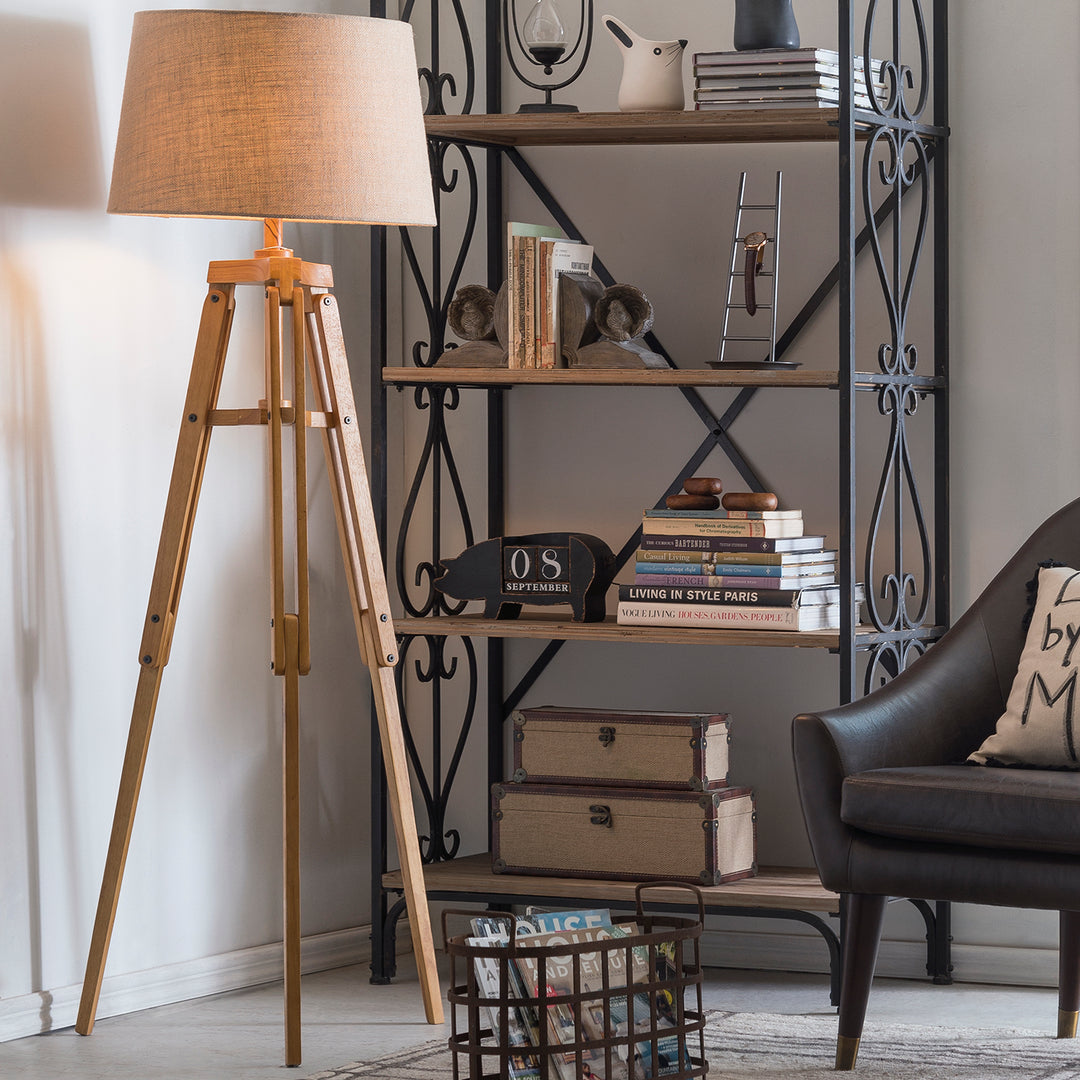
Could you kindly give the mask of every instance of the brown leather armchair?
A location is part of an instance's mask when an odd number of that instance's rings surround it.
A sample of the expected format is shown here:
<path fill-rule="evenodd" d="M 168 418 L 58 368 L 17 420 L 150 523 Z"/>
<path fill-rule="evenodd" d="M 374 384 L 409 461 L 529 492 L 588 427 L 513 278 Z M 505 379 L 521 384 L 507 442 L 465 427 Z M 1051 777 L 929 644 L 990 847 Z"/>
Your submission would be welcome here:
<path fill-rule="evenodd" d="M 1004 710 L 1026 634 L 1027 583 L 1035 576 L 1038 562 L 1049 559 L 1080 568 L 1080 503 L 1078 499 L 1044 522 L 944 637 L 913 665 L 884 687 L 846 706 L 794 718 L 793 744 L 799 793 L 812 849 L 824 886 L 845 895 L 842 978 L 836 1069 L 850 1069 L 855 1065 L 887 899 L 901 897 L 1060 911 L 1058 1037 L 1074 1037 L 1080 1005 L 1080 772 L 975 766 L 963 763 L 992 731 Z"/>

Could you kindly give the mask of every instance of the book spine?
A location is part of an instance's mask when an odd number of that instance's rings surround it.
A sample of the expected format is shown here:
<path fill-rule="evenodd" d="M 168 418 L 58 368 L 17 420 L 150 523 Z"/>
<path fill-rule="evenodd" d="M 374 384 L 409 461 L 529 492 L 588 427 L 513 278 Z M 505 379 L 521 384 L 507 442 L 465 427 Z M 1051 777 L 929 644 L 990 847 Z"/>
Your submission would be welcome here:
<path fill-rule="evenodd" d="M 538 278 L 537 301 L 540 343 L 539 348 L 539 367 L 551 370 L 557 366 L 557 349 L 555 326 L 555 289 L 557 284 L 553 267 L 553 257 L 554 241 L 543 240 L 539 242 L 538 261 Z"/>
<path fill-rule="evenodd" d="M 756 570 L 755 567 L 781 567 L 784 557 L 778 553 L 742 552 L 728 552 L 720 553 L 711 551 L 648 549 L 641 548 L 637 553 L 638 562 L 661 563 L 714 563 L 718 557 L 722 557 L 725 567 L 740 566 L 748 567 L 747 573 L 770 573 L 774 571 Z M 725 572 L 736 573 L 742 571 L 725 569 Z"/>
<path fill-rule="evenodd" d="M 746 521 L 747 520 L 800 520 L 803 513 L 799 510 L 778 510 L 770 511 L 717 509 L 713 510 L 687 510 L 660 508 L 644 510 L 643 518 L 647 520 L 655 518 L 690 519 L 709 520 L 713 519 Z"/>
<path fill-rule="evenodd" d="M 524 255 L 524 237 L 516 235 L 513 239 L 514 262 L 513 269 L 513 285 L 514 321 L 512 325 L 512 350 L 511 355 L 514 361 L 513 366 L 519 369 L 527 367 L 526 350 L 526 311 L 530 304 L 526 291 L 526 281 Z"/>
<path fill-rule="evenodd" d="M 706 585 L 710 579 L 705 575 L 684 574 L 680 573 L 636 573 L 634 580 L 634 586 L 681 586 L 702 587 Z"/>
<path fill-rule="evenodd" d="M 617 610 L 617 622 L 621 624 L 663 626 L 701 626 L 725 629 L 750 629 L 799 630 L 799 610 L 795 608 L 714 605 L 706 604 L 667 603 L 620 601 Z"/>
<path fill-rule="evenodd" d="M 689 518 L 661 518 L 645 517 L 643 530 L 652 535 L 679 534 L 710 536 L 742 536 L 761 537 L 802 535 L 802 522 L 798 520 L 776 521 L 731 520 L 727 519 L 697 517 Z"/>
<path fill-rule="evenodd" d="M 522 298 L 524 312 L 523 329 L 523 356 L 522 367 L 527 368 L 535 368 L 539 367 L 538 354 L 538 336 L 536 292 L 537 288 L 536 275 L 536 259 L 537 238 L 533 236 L 522 237 L 522 250 L 521 263 L 523 279 Z"/>
<path fill-rule="evenodd" d="M 518 288 L 519 276 L 517 263 L 518 255 L 518 238 L 512 233 L 512 224 L 508 224 L 506 281 L 507 293 L 508 368 L 515 369 L 520 367 L 519 346 L 519 310 L 520 302 Z"/>
<path fill-rule="evenodd" d="M 714 576 L 741 578 L 767 578 L 771 580 L 778 580 L 785 575 L 785 568 L 780 565 L 772 565 L 757 563 L 735 564 L 713 563 L 704 565 L 706 574 Z"/>
<path fill-rule="evenodd" d="M 713 572 L 707 568 L 713 565 L 700 562 L 686 562 L 641 560 L 635 563 L 635 573 L 647 575 L 664 574 L 689 575 L 701 575 Z"/>
<path fill-rule="evenodd" d="M 640 540 L 641 548 L 647 550 L 654 549 L 678 551 L 689 550 L 707 552 L 709 556 L 702 561 L 716 562 L 724 558 L 728 552 L 753 552 L 776 553 L 776 539 L 745 536 L 730 536 L 721 538 L 716 536 L 652 534 L 643 533 Z"/>
<path fill-rule="evenodd" d="M 722 606 L 748 606 L 793 607 L 798 605 L 801 590 L 795 589 L 713 588 L 708 587 L 650 586 L 619 585 L 619 602 L 675 603 L 684 604 L 708 604 Z"/>
<path fill-rule="evenodd" d="M 798 577 L 771 577 L 752 575 L 704 574 L 700 575 L 657 572 L 636 574 L 634 584 L 640 586 L 671 585 L 682 585 L 694 588 L 721 588 L 730 589 L 747 588 L 775 590 L 789 588 L 801 588 Z M 814 584 L 829 584 L 828 580 L 820 580 L 816 574 L 813 578 Z"/>

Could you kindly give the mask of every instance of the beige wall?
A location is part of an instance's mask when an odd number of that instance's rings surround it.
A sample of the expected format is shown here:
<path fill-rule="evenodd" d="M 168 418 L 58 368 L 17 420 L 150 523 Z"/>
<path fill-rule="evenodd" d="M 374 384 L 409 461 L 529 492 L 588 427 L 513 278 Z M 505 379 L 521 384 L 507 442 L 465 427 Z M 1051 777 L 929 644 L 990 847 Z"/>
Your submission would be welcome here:
<path fill-rule="evenodd" d="M 0 126 L 0 587 L 0 1038 L 72 1022 L 95 908 L 138 670 L 138 649 L 209 260 L 247 257 L 262 241 L 256 224 L 108 217 L 104 210 L 133 12 L 146 4 L 94 0 L 0 1 L 0 85 L 6 105 Z M 156 970 L 155 982 L 226 978 L 211 960 L 280 939 L 280 683 L 268 673 L 268 565 L 265 449 L 259 431 L 219 431 L 213 439 L 171 656 L 164 679 L 109 960 L 103 1010 L 152 1004 L 138 973 Z M 359 663 L 326 483 L 320 475 L 311 483 L 313 671 L 302 687 L 304 933 L 314 934 L 367 923 L 368 687 Z M 308 260 L 336 261 L 345 281 L 341 306 L 363 305 L 348 317 L 360 399 L 367 400 L 365 259 L 364 230 L 312 226 L 290 235 Z M 261 297 L 241 289 L 222 405 L 253 405 L 262 393 Z M 261 2 L 236 6 L 316 9 L 327 5 Z"/>

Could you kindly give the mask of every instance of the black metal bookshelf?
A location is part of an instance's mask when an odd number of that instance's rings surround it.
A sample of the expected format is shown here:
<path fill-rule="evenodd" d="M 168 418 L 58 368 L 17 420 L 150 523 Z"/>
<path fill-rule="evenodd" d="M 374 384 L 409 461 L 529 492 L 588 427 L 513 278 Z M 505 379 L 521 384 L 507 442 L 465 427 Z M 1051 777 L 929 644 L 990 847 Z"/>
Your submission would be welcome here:
<path fill-rule="evenodd" d="M 476 46 L 461 0 L 409 1 L 401 17 L 425 21 L 426 65 L 421 68 L 437 211 L 451 198 L 463 225 L 455 251 L 438 228 L 428 238 L 402 229 L 402 249 L 426 316 L 425 332 L 411 346 L 411 365 L 387 365 L 386 230 L 375 229 L 372 241 L 372 489 L 385 551 L 387 535 L 387 391 L 405 389 L 428 420 L 425 440 L 406 497 L 388 576 L 398 583 L 399 687 L 408 666 L 417 670 L 428 699 L 421 721 L 402 708 L 407 745 L 428 820 L 422 844 L 431 899 L 506 903 L 525 902 L 529 887 L 484 872 L 477 859 L 459 856 L 459 835 L 447 817 L 449 798 L 476 721 L 485 724 L 488 782 L 502 781 L 504 720 L 566 644 L 578 640 L 680 641 L 705 648 L 757 645 L 824 648 L 838 656 L 838 702 L 847 701 L 896 676 L 940 637 L 949 623 L 948 0 L 838 0 L 841 95 L 838 109 L 622 114 L 503 115 L 498 1 L 485 0 L 483 29 Z M 504 532 L 506 391 L 536 385 L 634 385 L 680 395 L 703 426 L 699 447 L 679 467 L 665 496 L 717 449 L 725 455 L 750 490 L 764 490 L 749 456 L 731 430 L 757 393 L 823 391 L 838 395 L 839 581 L 843 597 L 865 580 L 867 622 L 856 626 L 853 604 L 842 604 L 840 630 L 826 634 L 746 633 L 580 625 L 539 618 L 499 625 L 476 617 L 432 588 L 448 514 L 469 545 L 476 539 L 446 422 L 467 392 L 486 395 L 487 441 L 486 535 Z M 654 334 L 646 342 L 669 361 L 668 371 L 458 371 L 434 363 L 447 343 L 447 311 L 483 216 L 488 286 L 497 290 L 503 275 L 503 183 L 508 172 L 523 180 L 569 237 L 586 236 L 539 177 L 526 154 L 544 146 L 712 144 L 730 142 L 836 143 L 840 217 L 835 262 L 776 341 L 778 360 L 828 299 L 838 298 L 839 341 L 835 362 L 823 370 L 724 371 L 678 368 Z M 705 892 L 708 913 L 794 919 L 817 929 L 828 947 L 833 1001 L 838 1000 L 839 938 L 826 916 L 842 916 L 843 900 L 808 882 L 795 891 L 769 887 L 776 874 L 766 869 L 748 904 L 722 886 Z M 387 820 L 377 730 L 372 726 L 372 982 L 387 982 L 394 974 L 395 923 L 404 910 L 398 878 L 387 867 Z M 855 267 L 860 259 L 873 260 L 889 325 L 889 337 L 869 350 L 855 341 Z M 855 484 L 859 445 L 855 403 L 860 394 L 873 395 L 886 433 L 878 483 L 869 496 Z M 927 972 L 937 982 L 949 982 L 949 906 L 913 901 L 927 923 Z M 888 93 L 870 109 L 854 109 L 854 56 L 882 56 L 881 33 L 891 42 L 881 71 Z M 908 338 L 908 316 L 916 274 L 930 274 L 934 300 L 929 348 Z M 502 642 L 510 636 L 544 641 L 532 666 L 514 686 L 507 686 Z M 919 475 L 908 438 L 913 415 L 928 406 L 933 412 L 929 476 Z M 423 492 L 430 501 L 430 551 L 419 565 L 406 567 L 406 546 Z M 443 690 L 450 679 L 464 687 L 465 714 L 445 723 Z M 701 390 L 718 385 L 738 388 L 727 410 L 718 416 Z M 544 883 L 546 900 L 581 900 L 581 882 Z M 443 44 L 450 33 L 463 70 L 443 71 Z M 621 905 L 621 891 L 609 882 L 587 892 Z M 422 722 L 430 760 L 419 753 L 412 729 Z M 475 111 L 479 65 L 484 72 L 484 112 Z M 461 653 L 447 662 L 447 638 L 461 639 Z M 486 677 L 482 687 L 476 641 L 486 649 Z M 387 17 L 385 0 L 371 0 L 371 15 Z M 615 281 L 599 257 L 595 269 L 606 285 Z M 625 562 L 637 544 L 633 535 L 618 555 Z"/>

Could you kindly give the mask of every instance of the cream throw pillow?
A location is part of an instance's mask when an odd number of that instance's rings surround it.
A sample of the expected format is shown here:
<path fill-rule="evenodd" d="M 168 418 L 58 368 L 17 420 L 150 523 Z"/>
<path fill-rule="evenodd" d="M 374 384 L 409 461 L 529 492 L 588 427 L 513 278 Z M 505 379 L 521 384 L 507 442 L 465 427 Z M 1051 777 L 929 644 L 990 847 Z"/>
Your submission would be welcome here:
<path fill-rule="evenodd" d="M 1004 714 L 997 722 L 996 730 L 968 760 L 974 764 L 1025 766 L 1080 770 L 1080 732 L 1073 726 L 1077 711 L 1077 683 L 1080 664 L 1080 572 L 1068 566 L 1040 567 L 1034 611 Z"/>

